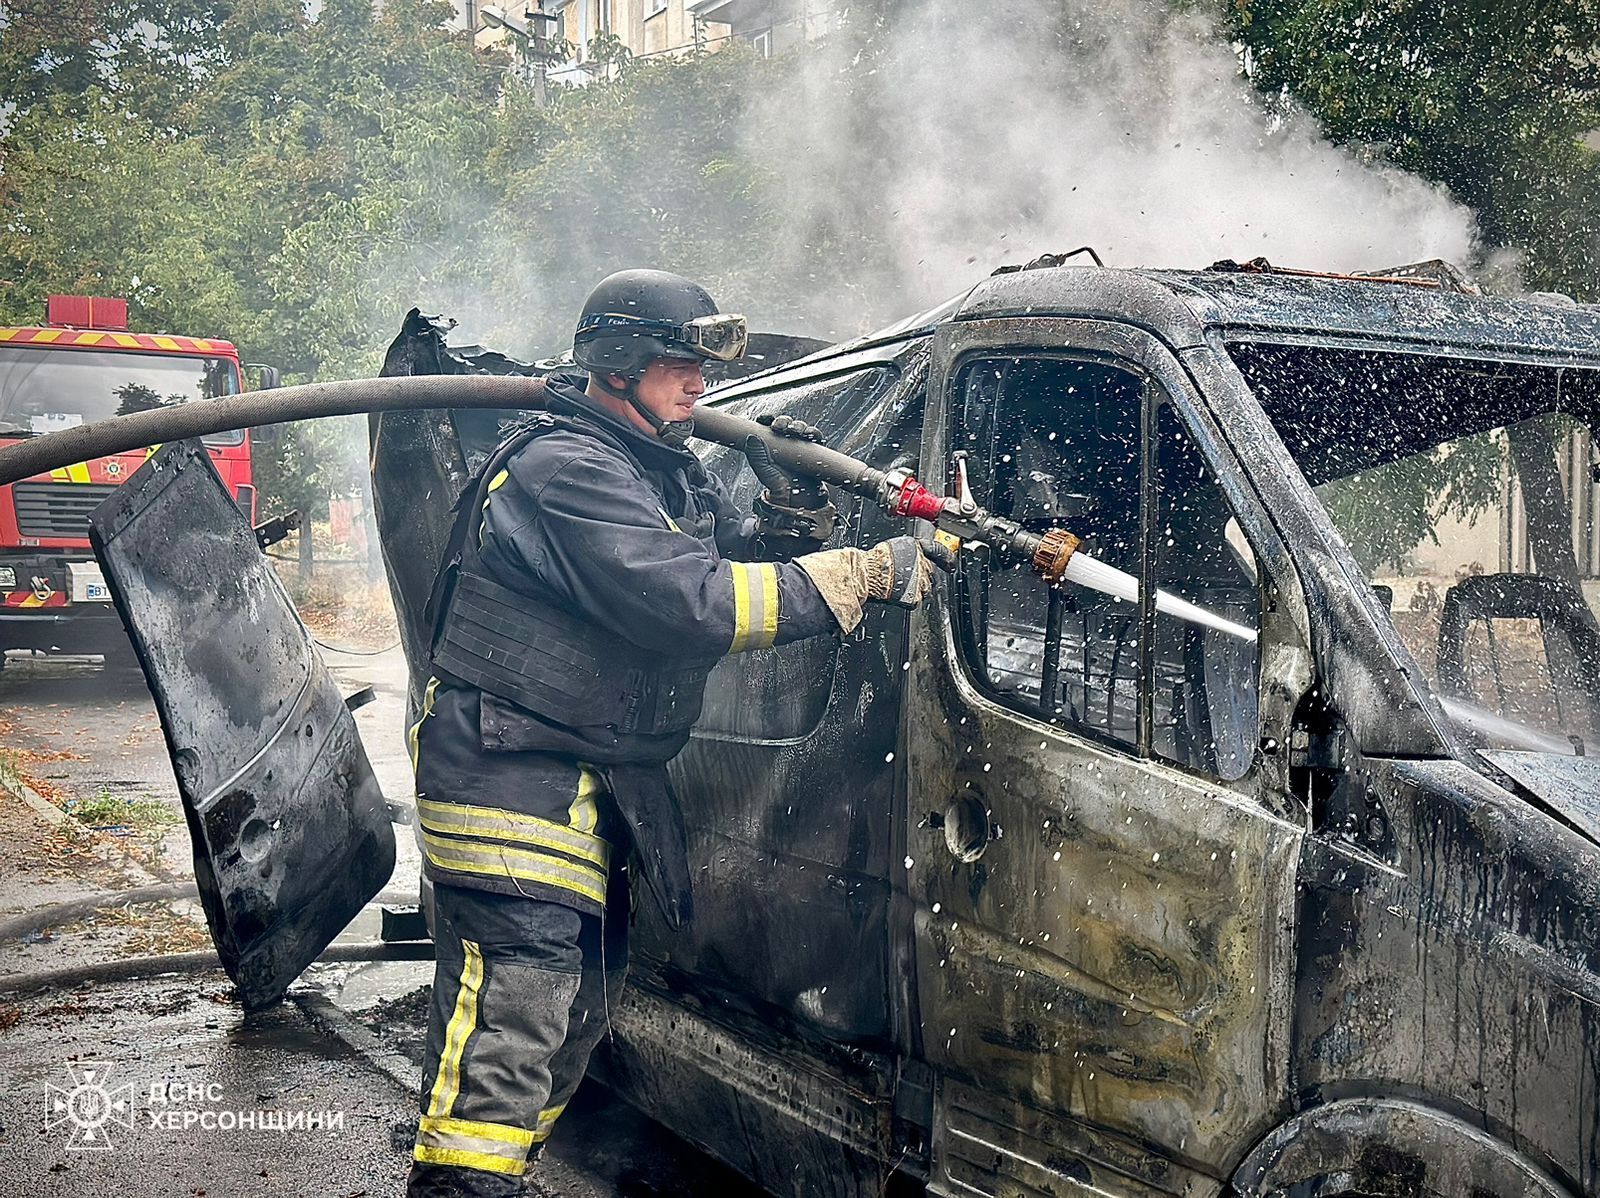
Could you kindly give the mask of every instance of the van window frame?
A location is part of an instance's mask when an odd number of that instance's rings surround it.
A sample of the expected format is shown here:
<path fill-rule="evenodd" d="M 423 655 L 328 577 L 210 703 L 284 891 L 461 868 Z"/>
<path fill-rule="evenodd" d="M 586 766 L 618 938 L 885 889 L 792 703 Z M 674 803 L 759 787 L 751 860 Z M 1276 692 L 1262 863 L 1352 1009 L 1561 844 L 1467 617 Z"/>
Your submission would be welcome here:
<path fill-rule="evenodd" d="M 974 609 L 976 598 L 967 588 L 968 568 L 964 566 L 953 575 L 955 596 L 952 612 L 961 665 L 972 685 L 989 700 L 1009 710 L 1018 711 L 1115 750 L 1144 756 L 1150 720 L 1145 691 L 1150 627 L 1142 603 L 1133 614 L 1133 638 L 1138 647 L 1137 672 L 1138 686 L 1135 696 L 1135 736 L 1131 743 L 1091 723 L 1055 715 L 1023 706 L 993 683 L 986 650 L 978 641 L 980 626 L 988 623 L 987 604 L 982 618 Z M 999 360 L 1078 364 L 1115 371 L 1129 377 L 1138 388 L 1137 411 L 1133 414 L 1139 442 L 1136 467 L 1140 480 L 1140 493 L 1133 506 L 1133 520 L 1137 526 L 1135 551 L 1142 590 L 1148 586 L 1144 576 L 1152 564 L 1146 560 L 1144 494 L 1146 415 L 1150 385 L 1146 373 L 1135 365 L 1099 354 L 1037 346 L 1010 348 L 998 346 L 966 352 L 952 364 L 946 409 L 948 435 L 953 448 L 955 440 L 955 405 L 964 398 L 956 394 L 971 367 L 979 363 Z M 980 465 L 982 476 L 992 479 L 995 462 Z M 954 471 L 945 479 L 946 493 L 953 493 Z M 988 496 L 978 495 L 980 506 L 984 505 Z"/>
<path fill-rule="evenodd" d="M 1125 371 L 1141 379 L 1140 595 L 1151 596 L 1157 568 L 1153 529 L 1155 423 L 1162 402 L 1170 406 L 1196 444 L 1256 560 L 1258 607 L 1256 743 L 1285 743 L 1289 720 L 1276 702 L 1269 702 L 1269 591 L 1275 589 L 1275 568 L 1288 557 L 1259 500 L 1204 407 L 1200 391 L 1172 348 L 1144 329 L 1120 322 L 1068 317 L 1035 316 L 956 322 L 938 329 L 928 398 L 939 406 L 924 438 L 921 476 L 950 490 L 954 485 L 952 451 L 957 382 L 970 361 L 983 358 L 1029 356 L 1091 362 Z M 1263 754 L 1258 746 L 1248 769 L 1232 781 L 1152 752 L 1153 701 L 1154 604 L 1142 599 L 1137 744 L 1019 706 L 994 693 L 975 666 L 962 634 L 954 580 L 947 584 L 944 627 L 950 659 L 962 682 L 986 702 L 1011 714 L 1124 757 L 1182 771 L 1217 786 L 1248 793 L 1286 790 L 1281 779 L 1263 776 Z M 1275 763 L 1268 774 L 1281 775 L 1281 763 Z"/>

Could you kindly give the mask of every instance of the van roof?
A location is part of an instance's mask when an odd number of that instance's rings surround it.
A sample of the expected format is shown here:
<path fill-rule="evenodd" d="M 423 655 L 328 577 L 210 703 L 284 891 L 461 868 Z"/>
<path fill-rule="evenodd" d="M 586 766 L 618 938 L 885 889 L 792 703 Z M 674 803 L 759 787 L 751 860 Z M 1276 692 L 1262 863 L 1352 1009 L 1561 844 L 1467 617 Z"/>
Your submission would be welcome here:
<path fill-rule="evenodd" d="M 718 400 L 763 387 L 773 378 L 829 374 L 860 357 L 891 353 L 896 344 L 927 335 L 948 322 L 1026 316 L 1117 320 L 1143 328 L 1180 350 L 1204 344 L 1208 332 L 1372 342 L 1506 358 L 1531 358 L 1554 364 L 1600 366 L 1600 305 L 1577 305 L 1558 297 L 1526 298 L 1488 297 L 1404 279 L 1247 270 L 1191 270 L 1104 268 L 1075 265 L 1012 271 L 987 277 L 968 291 L 876 331 L 717 387 Z"/>
<path fill-rule="evenodd" d="M 1557 298 L 1541 299 L 1487 297 L 1408 281 L 1232 271 L 1131 270 L 1069 267 L 1020 271 L 988 278 L 966 294 L 953 316 L 956 321 L 1028 315 L 1116 318 L 1140 325 L 1178 349 L 1202 343 L 1208 330 L 1323 336 L 1529 355 L 1600 365 L 1600 305 L 1573 305 Z"/>

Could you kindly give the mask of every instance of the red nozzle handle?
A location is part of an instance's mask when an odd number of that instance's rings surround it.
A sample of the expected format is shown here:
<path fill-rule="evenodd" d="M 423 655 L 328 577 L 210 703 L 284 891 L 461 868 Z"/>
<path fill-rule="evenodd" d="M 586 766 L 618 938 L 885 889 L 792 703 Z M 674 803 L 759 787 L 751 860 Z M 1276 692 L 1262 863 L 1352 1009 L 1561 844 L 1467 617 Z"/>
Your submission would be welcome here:
<path fill-rule="evenodd" d="M 944 511 L 944 500 L 929 490 L 914 478 L 907 478 L 898 490 L 893 511 L 896 516 L 935 521 Z"/>

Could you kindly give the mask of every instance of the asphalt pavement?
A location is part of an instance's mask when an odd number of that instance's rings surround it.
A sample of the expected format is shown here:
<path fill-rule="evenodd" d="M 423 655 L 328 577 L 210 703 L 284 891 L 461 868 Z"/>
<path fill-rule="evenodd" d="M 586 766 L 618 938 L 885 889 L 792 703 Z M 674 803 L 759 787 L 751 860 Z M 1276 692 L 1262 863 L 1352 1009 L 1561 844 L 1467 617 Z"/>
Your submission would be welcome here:
<path fill-rule="evenodd" d="M 373 1198 L 402 1194 L 415 1118 L 423 987 L 432 975 L 429 964 L 315 965 L 277 1009 L 246 1016 L 221 970 L 50 991 L 10 1001 L 0 992 L 0 1154 L 7 1192 L 23 1196 L 322 1195 Z M 179 800 L 160 727 L 141 674 L 88 659 L 13 656 L 0 676 L 0 772 L 0 918 L 50 903 L 151 882 L 192 879 L 193 864 L 182 819 L 152 833 L 118 828 L 92 833 L 61 813 L 110 797 L 156 801 L 178 812 Z M 531 1180 L 529 1193 L 575 1197 L 687 1198 L 708 1193 L 745 1198 L 758 1192 L 592 1084 L 574 1102 Z M 104 913 L 0 946 L 0 978 L 111 958 L 203 948 L 209 943 L 195 902 Z M 395 649 L 373 655 L 323 653 L 345 694 L 372 686 L 376 699 L 355 713 L 363 741 L 387 798 L 410 804 L 410 767 L 403 734 L 406 678 L 403 657 Z M 397 826 L 398 863 L 383 900 L 415 901 L 419 860 L 410 828 Z M 341 939 L 377 940 L 377 906 L 363 913 Z"/>

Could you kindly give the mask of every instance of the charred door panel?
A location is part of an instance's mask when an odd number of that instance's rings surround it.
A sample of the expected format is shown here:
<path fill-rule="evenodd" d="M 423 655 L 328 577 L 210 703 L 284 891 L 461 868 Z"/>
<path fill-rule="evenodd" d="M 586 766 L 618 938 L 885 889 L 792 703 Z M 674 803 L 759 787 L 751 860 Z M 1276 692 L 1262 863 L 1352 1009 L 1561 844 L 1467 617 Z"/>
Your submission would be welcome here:
<path fill-rule="evenodd" d="M 163 447 L 93 514 L 90 537 L 156 701 L 191 834 L 200 894 L 222 962 L 250 1009 L 271 1005 L 385 883 L 393 870 L 395 847 L 387 812 L 350 715 L 281 585 L 198 441 Z"/>
<path fill-rule="evenodd" d="M 1262 754 L 1256 692 L 1305 684 L 1304 677 L 1258 679 L 1257 660 L 1277 669 L 1284 656 L 1222 627 L 1157 614 L 1153 606 L 1067 586 L 1051 593 L 1025 570 L 1002 570 L 971 561 L 922 613 L 907 688 L 906 878 L 914 919 L 922 1055 L 938 1072 L 931 1193 L 1216 1193 L 1234 1162 L 1286 1109 L 1295 886 L 1302 827 L 1273 813 L 1289 806 Z M 1214 442 L 1186 430 L 1170 405 L 1182 373 L 1147 336 L 1065 322 L 1019 321 L 945 332 L 932 386 L 946 399 L 942 424 L 924 445 L 923 477 L 944 478 L 950 449 L 967 448 L 976 501 L 1019 520 L 1049 520 L 1081 533 L 1092 556 L 1222 616 L 1233 630 L 1275 626 L 1262 616 L 1276 594 L 1249 543 L 1264 522 L 1234 484 L 1217 481 Z M 1007 425 L 1001 415 L 1013 401 L 1024 415 Z"/>
<path fill-rule="evenodd" d="M 712 671 L 701 721 L 672 769 L 688 832 L 697 917 L 689 927 L 672 933 L 642 904 L 634 943 L 641 968 L 668 972 L 675 984 L 813 1034 L 882 1049 L 891 1041 L 888 910 L 894 758 L 905 635 L 904 613 L 879 610 L 844 644 L 832 636 L 728 657 Z M 744 415 L 786 412 L 822 427 L 830 443 L 863 457 L 872 454 L 872 430 L 904 381 L 893 366 L 879 365 L 832 380 L 771 393 L 735 406 Z M 706 463 L 729 488 L 733 512 L 747 513 L 758 486 L 739 453 L 709 446 Z M 853 543 L 857 526 L 843 519 L 834 544 Z"/>

